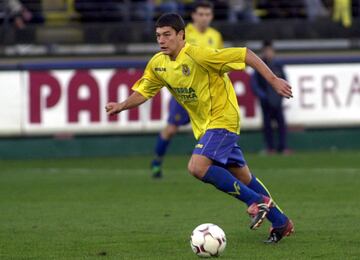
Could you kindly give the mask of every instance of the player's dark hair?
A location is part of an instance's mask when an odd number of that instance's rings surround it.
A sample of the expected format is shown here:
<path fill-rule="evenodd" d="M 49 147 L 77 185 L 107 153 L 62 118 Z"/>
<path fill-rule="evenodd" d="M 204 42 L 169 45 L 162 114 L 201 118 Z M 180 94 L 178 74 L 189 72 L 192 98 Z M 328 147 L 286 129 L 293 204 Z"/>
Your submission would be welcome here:
<path fill-rule="evenodd" d="M 155 24 L 155 28 L 168 26 L 173 28 L 177 33 L 181 31 L 182 29 L 184 32 L 184 40 L 185 38 L 185 23 L 183 19 L 179 14 L 173 13 L 165 13 L 159 17 Z"/>
<path fill-rule="evenodd" d="M 208 8 L 212 10 L 213 12 L 214 7 L 213 3 L 212 3 L 208 1 L 196 1 L 193 5 L 192 11 L 193 13 L 197 11 L 198 8 Z"/>

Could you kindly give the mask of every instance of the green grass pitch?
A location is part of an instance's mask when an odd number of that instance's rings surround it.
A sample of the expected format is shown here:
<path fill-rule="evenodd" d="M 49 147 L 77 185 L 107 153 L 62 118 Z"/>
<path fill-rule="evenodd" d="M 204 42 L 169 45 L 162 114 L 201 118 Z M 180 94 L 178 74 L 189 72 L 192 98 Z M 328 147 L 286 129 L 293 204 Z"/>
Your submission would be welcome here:
<path fill-rule="evenodd" d="M 216 190 L 212 186 L 201 183 L 189 175 L 186 170 L 188 156 L 169 156 L 165 164 L 165 179 L 155 181 L 150 178 L 149 167 L 150 157 L 138 157 L 12 161 L 0 161 L 0 259 L 197 259 L 189 247 L 189 234 L 198 224 L 209 222 L 215 223 L 224 229 L 229 243 L 221 259 L 360 259 L 360 151 L 329 153 L 300 153 L 289 156 L 272 156 L 268 157 L 251 154 L 246 157 L 253 172 L 263 180 L 278 203 L 294 221 L 296 232 L 294 236 L 285 239 L 276 245 L 264 245 L 261 241 L 267 237 L 269 225 L 265 223 L 258 231 L 251 231 L 248 227 L 249 220 L 244 205 L 235 199 Z"/>

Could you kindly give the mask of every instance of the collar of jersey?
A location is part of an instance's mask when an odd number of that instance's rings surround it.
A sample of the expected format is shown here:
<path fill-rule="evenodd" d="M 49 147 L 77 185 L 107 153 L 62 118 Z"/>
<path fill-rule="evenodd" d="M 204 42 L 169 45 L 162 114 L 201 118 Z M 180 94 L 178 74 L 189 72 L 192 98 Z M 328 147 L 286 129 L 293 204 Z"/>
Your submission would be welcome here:
<path fill-rule="evenodd" d="M 190 45 L 187 43 L 186 42 L 184 46 L 179 53 L 174 61 L 171 60 L 169 56 L 168 55 L 168 59 L 172 62 L 179 62 L 177 61 L 181 60 L 182 57 Z"/>
<path fill-rule="evenodd" d="M 194 23 L 189 23 L 188 25 L 190 29 L 191 30 L 192 30 L 199 34 L 204 35 L 207 33 L 210 27 L 207 27 L 205 31 L 204 32 L 200 32 L 193 24 Z"/>

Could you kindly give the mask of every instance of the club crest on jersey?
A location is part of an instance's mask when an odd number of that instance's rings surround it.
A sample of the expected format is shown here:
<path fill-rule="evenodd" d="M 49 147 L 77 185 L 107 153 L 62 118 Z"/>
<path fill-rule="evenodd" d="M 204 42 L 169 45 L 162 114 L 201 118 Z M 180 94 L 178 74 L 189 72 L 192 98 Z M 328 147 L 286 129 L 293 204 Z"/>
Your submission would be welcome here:
<path fill-rule="evenodd" d="M 188 76 L 190 75 L 190 69 L 187 64 L 182 64 L 182 71 L 183 75 Z"/>

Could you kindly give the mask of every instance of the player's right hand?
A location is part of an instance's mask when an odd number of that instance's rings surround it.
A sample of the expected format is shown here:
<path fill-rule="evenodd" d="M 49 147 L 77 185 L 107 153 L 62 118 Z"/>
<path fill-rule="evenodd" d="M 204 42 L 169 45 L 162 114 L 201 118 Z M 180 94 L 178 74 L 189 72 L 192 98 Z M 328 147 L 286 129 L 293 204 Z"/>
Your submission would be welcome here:
<path fill-rule="evenodd" d="M 286 98 L 292 98 L 293 96 L 292 92 L 292 88 L 291 87 L 287 81 L 281 78 L 275 78 L 275 80 L 271 82 L 271 84 L 277 93 L 282 96 Z"/>
<path fill-rule="evenodd" d="M 111 102 L 109 102 L 105 107 L 106 111 L 108 115 L 113 115 L 118 113 L 121 112 L 121 107 L 119 103 Z"/>

